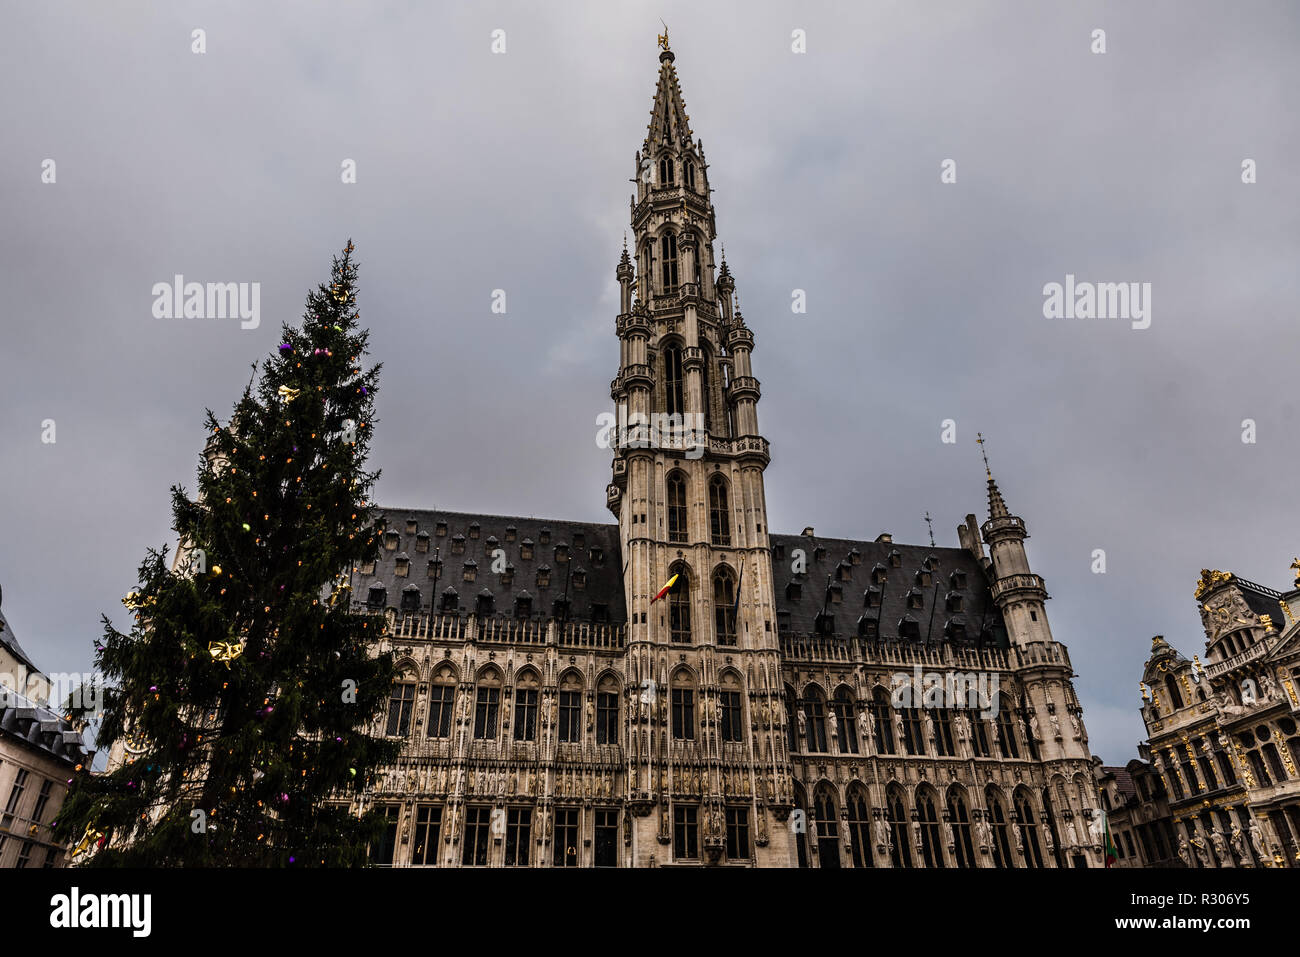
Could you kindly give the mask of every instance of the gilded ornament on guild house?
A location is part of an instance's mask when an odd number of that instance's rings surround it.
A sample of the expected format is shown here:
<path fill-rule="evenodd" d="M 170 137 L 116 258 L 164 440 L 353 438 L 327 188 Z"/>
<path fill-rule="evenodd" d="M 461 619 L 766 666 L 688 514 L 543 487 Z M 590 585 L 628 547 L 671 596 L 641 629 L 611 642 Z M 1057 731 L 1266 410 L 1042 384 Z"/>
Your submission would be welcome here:
<path fill-rule="evenodd" d="M 1234 577 L 1233 573 L 1216 570 L 1202 569 L 1201 576 L 1196 588 L 1195 597 L 1199 602 L 1208 592 L 1229 581 Z"/>

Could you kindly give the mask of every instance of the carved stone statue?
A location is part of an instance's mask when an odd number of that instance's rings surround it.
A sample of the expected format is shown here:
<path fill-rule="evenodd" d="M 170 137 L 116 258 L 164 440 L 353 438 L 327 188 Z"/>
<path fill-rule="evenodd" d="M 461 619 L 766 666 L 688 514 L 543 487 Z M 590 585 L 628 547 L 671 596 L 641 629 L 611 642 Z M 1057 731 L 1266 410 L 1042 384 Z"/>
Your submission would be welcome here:
<path fill-rule="evenodd" d="M 950 851 L 954 849 L 956 844 L 954 831 L 951 822 L 945 822 L 944 825 L 946 844 Z"/>
<path fill-rule="evenodd" d="M 1276 680 L 1271 670 L 1266 668 L 1260 672 L 1260 686 L 1263 693 L 1263 697 L 1268 700 L 1275 699 L 1278 695 L 1278 688 Z"/>
<path fill-rule="evenodd" d="M 1246 866 L 1250 866 L 1250 861 L 1249 854 L 1246 848 L 1246 838 L 1238 823 L 1233 822 L 1231 826 L 1230 845 L 1237 858 Z"/>
<path fill-rule="evenodd" d="M 923 709 L 923 725 L 926 740 L 932 742 L 935 740 L 935 727 L 933 719 L 928 709 Z"/>
<path fill-rule="evenodd" d="M 1093 846 L 1102 846 L 1103 842 L 1103 824 L 1100 816 L 1094 816 L 1088 827 Z"/>
<path fill-rule="evenodd" d="M 807 717 L 805 712 L 803 709 L 799 709 L 797 713 L 798 733 L 801 738 L 806 738 L 807 730 Z"/>
<path fill-rule="evenodd" d="M 890 839 L 890 828 L 883 818 L 877 818 L 874 823 L 875 842 L 880 850 L 892 849 L 892 843 Z"/>
<path fill-rule="evenodd" d="M 921 825 L 918 820 L 913 820 L 910 825 L 912 834 L 913 843 L 918 852 L 923 852 L 923 845 Z"/>
<path fill-rule="evenodd" d="M 509 775 L 507 787 L 507 792 L 510 796 L 514 796 L 516 794 L 517 786 L 517 778 L 516 771 L 512 769 Z"/>
<path fill-rule="evenodd" d="M 892 710 L 892 722 L 895 741 L 894 742 L 895 751 L 899 751 L 903 748 L 904 732 L 903 724 L 901 714 L 897 708 Z"/>
<path fill-rule="evenodd" d="M 1227 840 L 1223 834 L 1218 828 L 1213 828 L 1210 833 L 1210 839 L 1213 849 L 1221 867 L 1232 867 L 1236 865 L 1229 852 Z"/>
<path fill-rule="evenodd" d="M 1015 838 L 1016 851 L 1023 854 L 1024 850 L 1022 827 L 1013 825 L 1011 828 L 1013 834 Z"/>
<path fill-rule="evenodd" d="M 1178 856 L 1183 861 L 1184 865 L 1189 868 L 1193 866 L 1191 858 L 1190 849 L 1186 837 L 1182 836 L 1179 841 L 1178 850 Z"/>
<path fill-rule="evenodd" d="M 846 823 L 842 823 L 840 831 L 841 842 L 845 859 L 851 862 L 853 859 L 853 854 L 852 835 Z"/>
<path fill-rule="evenodd" d="M 1062 737 L 1059 718 L 1055 712 L 1049 712 L 1049 718 L 1053 732 L 1054 739 L 1061 739 Z"/>
<path fill-rule="evenodd" d="M 1046 851 L 1050 855 L 1054 854 L 1055 850 L 1055 843 L 1052 834 L 1051 828 L 1045 824 L 1042 829 Z"/>
<path fill-rule="evenodd" d="M 1082 730 L 1080 722 L 1077 716 L 1072 712 L 1068 715 L 1071 726 L 1073 737 L 1077 740 L 1082 740 Z"/>
<path fill-rule="evenodd" d="M 1076 829 L 1075 821 L 1073 819 L 1066 821 L 1065 830 L 1065 834 L 1068 846 L 1074 848 L 1079 846 L 1079 840 L 1078 833 Z"/>
<path fill-rule="evenodd" d="M 870 751 L 873 747 L 876 719 L 869 709 L 864 709 L 859 713 L 858 720 L 859 729 L 866 750 Z"/>
<path fill-rule="evenodd" d="M 1041 741 L 1040 727 L 1036 713 L 1030 715 L 1029 724 L 1030 730 L 1035 741 Z"/>
<path fill-rule="evenodd" d="M 986 815 L 981 815 L 977 821 L 975 827 L 980 847 L 982 848 L 991 846 L 992 842 L 992 830 Z"/>
<path fill-rule="evenodd" d="M 835 711 L 831 709 L 828 715 L 828 721 L 831 740 L 838 740 L 838 719 Z"/>
<path fill-rule="evenodd" d="M 1263 834 L 1257 822 L 1252 819 L 1249 824 L 1249 833 L 1251 845 L 1258 860 L 1261 862 L 1267 861 L 1267 856 L 1265 852 Z"/>
<path fill-rule="evenodd" d="M 1192 846 L 1200 867 L 1205 868 L 1210 868 L 1213 866 L 1210 856 L 1210 849 L 1207 840 L 1198 831 L 1198 836 L 1192 839 Z"/>

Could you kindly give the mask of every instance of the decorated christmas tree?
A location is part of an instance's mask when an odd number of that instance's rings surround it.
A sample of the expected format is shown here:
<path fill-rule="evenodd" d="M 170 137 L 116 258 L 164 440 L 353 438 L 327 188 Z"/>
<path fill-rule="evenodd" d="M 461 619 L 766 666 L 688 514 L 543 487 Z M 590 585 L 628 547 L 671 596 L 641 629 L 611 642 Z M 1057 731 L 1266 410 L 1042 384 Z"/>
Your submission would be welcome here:
<path fill-rule="evenodd" d="M 79 768 L 58 821 L 57 834 L 74 845 L 73 864 L 140 866 L 345 866 L 365 863 L 367 844 L 384 826 L 376 814 L 355 815 L 348 808 L 377 766 L 395 756 L 396 746 L 367 732 L 387 699 L 392 677 L 392 657 L 373 653 L 385 620 L 350 610 L 349 571 L 378 552 L 377 531 L 366 504 L 378 474 L 364 471 L 379 366 L 364 367 L 368 333 L 359 327 L 352 243 L 334 260 L 331 281 L 310 294 L 301 328 L 283 327 L 282 341 L 246 389 L 226 427 L 207 412 L 208 435 L 196 499 L 174 486 L 172 508 L 180 545 L 173 568 L 162 551 L 150 549 L 139 570 L 139 587 L 123 600 L 136 616 L 129 634 L 118 631 L 106 618 L 96 661 L 107 682 L 97 744 L 101 749 L 117 744 L 126 761 L 103 776 Z"/>

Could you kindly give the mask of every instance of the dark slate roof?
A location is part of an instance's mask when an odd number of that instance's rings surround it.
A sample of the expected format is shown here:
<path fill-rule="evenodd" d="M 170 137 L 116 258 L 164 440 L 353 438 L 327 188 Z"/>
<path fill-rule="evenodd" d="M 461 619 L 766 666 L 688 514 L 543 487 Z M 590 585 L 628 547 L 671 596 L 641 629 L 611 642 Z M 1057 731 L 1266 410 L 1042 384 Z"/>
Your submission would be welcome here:
<path fill-rule="evenodd" d="M 816 621 L 825 601 L 827 575 L 841 588 L 842 602 L 825 604 L 829 615 L 833 615 L 832 632 L 842 638 L 857 635 L 859 617 L 879 618 L 879 636 L 885 640 L 898 640 L 900 621 L 909 618 L 915 621 L 920 641 L 942 642 L 949 622 L 964 624 L 967 641 L 972 643 L 983 627 L 986 644 L 1005 648 L 1008 642 L 1001 616 L 992 601 L 988 579 L 981 561 L 966 549 L 904 544 L 884 541 L 859 541 L 816 536 L 771 534 L 777 609 L 783 634 L 802 636 L 816 633 Z M 872 571 L 881 565 L 887 578 L 881 587 L 881 606 L 865 608 L 865 593 L 872 585 Z M 858 565 L 848 564 L 848 580 L 840 582 L 838 568 L 854 549 L 861 556 Z M 927 559 L 932 559 L 933 573 L 928 587 L 919 586 L 916 576 Z M 792 566 L 796 547 L 805 550 L 806 572 L 795 575 Z M 962 598 L 960 611 L 947 610 L 949 593 Z M 908 594 L 919 588 L 921 608 L 908 606 Z M 790 583 L 801 583 L 799 600 L 790 598 Z M 959 587 L 952 581 L 953 572 L 964 573 L 964 584 Z M 890 554 L 896 553 L 900 564 L 895 568 Z"/>
<path fill-rule="evenodd" d="M 1248 607 L 1258 615 L 1267 615 L 1277 620 L 1281 611 L 1279 604 L 1281 597 L 1281 593 L 1265 586 L 1234 576 L 1233 583 L 1237 585 Z"/>
<path fill-rule="evenodd" d="M 42 751 L 71 765 L 82 762 L 88 755 L 81 732 L 75 730 L 72 724 L 47 707 L 38 704 L 10 689 L 0 688 L 0 735 L 23 741 L 28 747 Z"/>
<path fill-rule="evenodd" d="M 1110 766 L 1103 766 L 1102 770 L 1114 778 L 1117 790 L 1126 803 L 1137 798 L 1137 792 L 1132 775 L 1128 767 Z"/>
<path fill-rule="evenodd" d="M 33 670 L 37 670 L 35 665 L 18 643 L 17 639 L 1 612 L 0 614 L 0 644 L 7 648 L 12 654 Z"/>
<path fill-rule="evenodd" d="M 377 511 L 387 519 L 385 533 L 397 532 L 396 549 L 381 548 L 373 575 L 353 575 L 354 600 L 365 603 L 372 581 L 379 581 L 387 590 L 387 605 L 398 609 L 403 590 L 414 584 L 420 589 L 420 611 L 427 614 L 439 610 L 442 595 L 450 587 L 456 589 L 460 614 L 473 614 L 478 597 L 485 591 L 495 599 L 495 613 L 513 617 L 515 598 L 525 592 L 532 598 L 532 617 L 550 618 L 554 600 L 564 597 L 566 576 L 586 571 L 585 587 L 568 583 L 569 621 L 593 621 L 593 606 L 604 604 L 608 622 L 616 625 L 627 622 L 618 525 L 515 516 L 503 516 L 435 510 L 381 507 Z M 500 575 L 493 572 L 492 537 L 514 570 L 510 585 L 503 585 Z M 435 549 L 443 567 L 436 582 L 428 576 L 428 562 L 435 558 Z M 397 557 L 405 555 L 411 563 L 408 576 L 396 576 Z M 539 586 L 536 576 L 539 568 L 550 568 L 549 584 Z M 463 580 L 465 564 L 472 562 L 477 572 L 474 582 Z M 570 563 L 557 561 L 556 548 L 567 544 Z M 523 559 L 521 547 L 529 539 L 532 544 L 532 559 Z M 420 532 L 428 532 L 427 551 L 419 551 Z M 463 553 L 452 553 L 453 540 L 464 545 Z M 478 523 L 478 538 L 469 535 L 473 524 Z M 506 528 L 514 528 L 513 541 L 507 541 Z M 439 523 L 446 523 L 446 534 L 439 535 Z M 575 546 L 575 535 L 583 538 L 582 548 Z M 415 530 L 408 532 L 408 521 L 415 521 Z M 549 530 L 549 544 L 541 543 Z"/>

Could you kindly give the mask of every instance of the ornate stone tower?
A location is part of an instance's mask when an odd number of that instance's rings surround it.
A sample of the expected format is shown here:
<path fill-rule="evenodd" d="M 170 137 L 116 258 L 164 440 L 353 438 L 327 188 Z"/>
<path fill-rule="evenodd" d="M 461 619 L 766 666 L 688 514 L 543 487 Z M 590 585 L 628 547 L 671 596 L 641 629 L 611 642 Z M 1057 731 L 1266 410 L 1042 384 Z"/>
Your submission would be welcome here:
<path fill-rule="evenodd" d="M 989 518 L 980 530 L 990 549 L 993 597 L 1001 611 L 1014 654 L 1016 685 L 1001 692 L 1000 708 L 1019 708 L 1028 723 L 1030 756 L 1041 762 L 1045 782 L 1045 806 L 1056 817 L 1068 862 L 1080 866 L 1102 866 L 1094 833 L 1091 842 L 1084 836 L 1097 830 L 1093 825 L 1099 818 L 1090 773 L 1091 761 L 1081 707 L 1072 687 L 1073 670 L 1064 646 L 1054 641 L 1044 607 L 1048 596 L 1043 578 L 1031 571 L 1024 545 L 1028 533 L 1023 519 L 1011 514 L 990 471 L 988 475 Z"/>
<path fill-rule="evenodd" d="M 626 248 L 615 272 L 621 287 L 619 372 L 611 387 L 618 423 L 607 503 L 620 524 L 627 612 L 627 791 L 634 867 L 684 861 L 717 862 L 728 859 L 728 840 L 752 839 L 758 866 L 791 864 L 794 846 L 787 828 L 792 787 L 786 740 L 763 476 L 770 457 L 755 415 L 760 388 L 749 367 L 754 338 L 733 301 L 734 283 L 724 259 L 715 274 L 715 220 L 702 141 L 694 141 L 668 43 L 662 36 L 659 74 L 647 137 L 636 157 L 637 193 L 631 204 L 635 265 Z M 675 575 L 677 581 L 660 599 L 655 598 Z"/>

